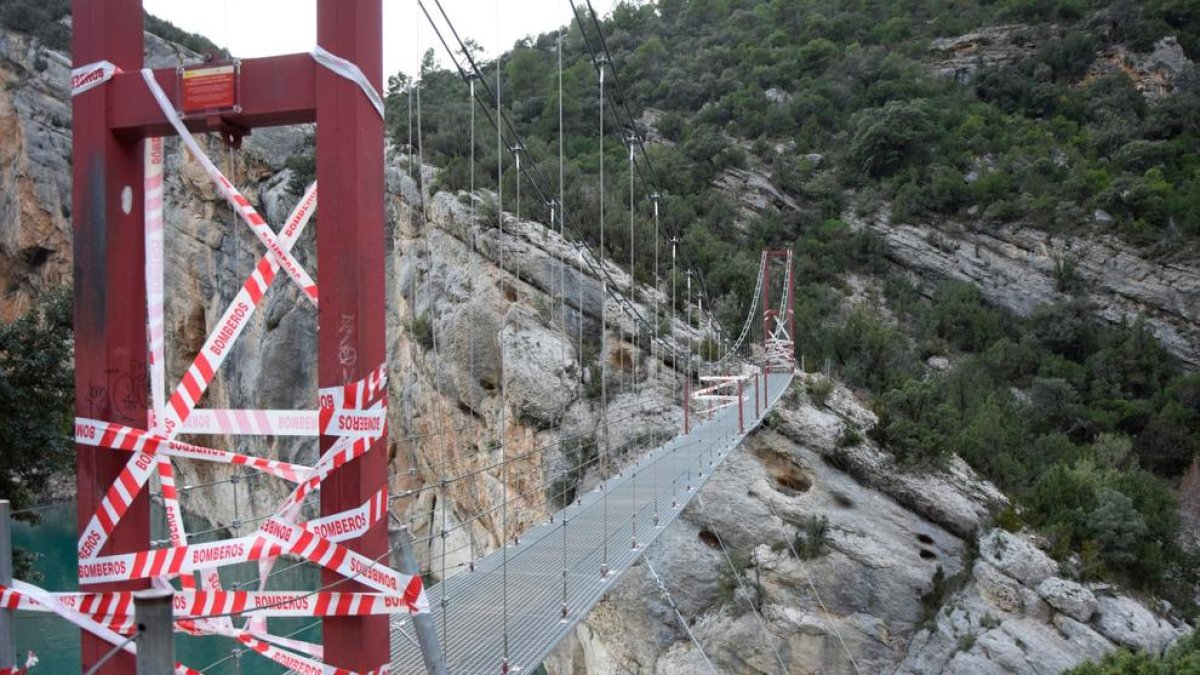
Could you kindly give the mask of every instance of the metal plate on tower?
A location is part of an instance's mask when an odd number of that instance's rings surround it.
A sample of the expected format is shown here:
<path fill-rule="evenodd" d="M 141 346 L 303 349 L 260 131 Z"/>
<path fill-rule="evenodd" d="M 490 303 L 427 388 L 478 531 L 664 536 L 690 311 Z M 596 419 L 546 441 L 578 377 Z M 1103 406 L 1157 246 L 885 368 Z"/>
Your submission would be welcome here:
<path fill-rule="evenodd" d="M 183 115 L 214 114 L 239 111 L 238 94 L 239 64 L 235 62 L 211 63 L 179 68 L 179 99 L 180 111 Z"/>

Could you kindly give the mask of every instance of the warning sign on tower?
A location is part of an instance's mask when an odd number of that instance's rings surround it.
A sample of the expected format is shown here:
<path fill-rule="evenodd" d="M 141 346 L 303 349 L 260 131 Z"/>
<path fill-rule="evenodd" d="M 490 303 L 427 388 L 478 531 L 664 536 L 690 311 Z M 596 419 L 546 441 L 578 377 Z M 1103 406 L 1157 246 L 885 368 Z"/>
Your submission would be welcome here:
<path fill-rule="evenodd" d="M 237 81 L 238 69 L 235 63 L 209 64 L 181 69 L 179 79 L 181 112 L 185 114 L 210 113 L 234 110 L 237 106 Z"/>

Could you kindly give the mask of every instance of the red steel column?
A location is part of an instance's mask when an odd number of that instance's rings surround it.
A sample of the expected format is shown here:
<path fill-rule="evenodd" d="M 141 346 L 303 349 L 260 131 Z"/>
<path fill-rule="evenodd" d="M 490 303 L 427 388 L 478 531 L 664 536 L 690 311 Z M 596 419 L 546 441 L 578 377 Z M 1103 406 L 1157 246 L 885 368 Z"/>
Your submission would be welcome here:
<path fill-rule="evenodd" d="M 795 276 L 794 259 L 791 249 L 787 249 L 785 256 L 785 260 L 788 267 L 787 276 L 789 287 L 787 291 L 787 295 L 789 306 L 784 309 L 787 313 L 789 336 L 793 343 L 793 350 L 790 356 L 793 363 L 793 372 L 797 360 L 795 356 L 796 340 L 794 309 Z"/>
<path fill-rule="evenodd" d="M 738 408 L 738 413 L 739 433 L 744 433 L 744 410 L 743 387 L 743 381 L 738 379 L 737 386 Z"/>
<path fill-rule="evenodd" d="M 109 87 L 101 85 L 72 98 L 72 194 L 76 413 L 83 416 L 144 428 L 147 424 L 146 311 L 143 229 L 143 175 L 141 144 L 137 139 L 119 138 L 108 131 Z M 143 65 L 143 18 L 141 0 L 73 0 L 73 60 L 76 67 L 105 59 L 128 71 L 138 71 Z M 76 445 L 77 529 L 85 528 L 106 493 L 132 455 L 126 452 Z M 149 541 L 148 491 L 141 491 L 99 554 L 105 555 L 144 549 Z M 82 635 L 82 665 L 85 672 L 111 650 L 112 646 L 84 631 Z M 133 656 L 121 653 L 106 663 L 97 673 L 116 675 L 135 671 Z M 147 587 L 145 582 L 88 585 L 80 590 L 93 591 L 131 590 Z"/>
<path fill-rule="evenodd" d="M 385 360 L 384 211 L 384 126 L 379 114 L 356 84 L 320 66 L 316 69 L 317 175 L 320 186 L 320 213 L 317 226 L 318 280 L 320 291 L 318 346 L 318 377 L 321 388 L 358 381 Z M 378 92 L 382 81 L 382 0 L 317 0 L 317 43 L 328 51 L 357 65 Z M 391 659 L 387 616 L 325 618 L 322 631 L 327 664 L 360 672 L 377 669 Z M 363 457 L 334 472 L 321 486 L 321 509 L 326 515 L 354 508 L 385 487 L 387 471 L 387 443 L 381 440 Z M 386 522 L 379 522 L 364 536 L 345 543 L 354 550 L 388 565 Z M 370 590 L 351 581 L 338 587 L 343 591 Z M 325 570 L 322 582 L 331 584 L 343 577 Z M 326 452 L 335 439 L 321 436 L 321 450 Z"/>
<path fill-rule="evenodd" d="M 759 377 L 756 372 L 754 375 L 754 384 L 755 416 L 756 420 L 760 414 L 759 384 Z"/>
<path fill-rule="evenodd" d="M 771 255 L 769 250 L 763 259 L 763 288 L 762 292 L 763 302 L 763 355 L 764 359 L 763 366 L 763 385 L 765 392 L 768 382 L 770 365 L 768 343 L 770 332 L 771 301 L 770 273 Z"/>
<path fill-rule="evenodd" d="M 770 281 L 770 266 L 771 256 L 769 250 L 763 258 L 763 267 L 761 272 L 763 279 L 762 293 L 763 303 L 763 319 L 762 342 L 764 353 L 764 363 L 767 362 L 767 343 L 770 332 L 769 319 L 771 309 L 770 292 L 771 294 Z"/>

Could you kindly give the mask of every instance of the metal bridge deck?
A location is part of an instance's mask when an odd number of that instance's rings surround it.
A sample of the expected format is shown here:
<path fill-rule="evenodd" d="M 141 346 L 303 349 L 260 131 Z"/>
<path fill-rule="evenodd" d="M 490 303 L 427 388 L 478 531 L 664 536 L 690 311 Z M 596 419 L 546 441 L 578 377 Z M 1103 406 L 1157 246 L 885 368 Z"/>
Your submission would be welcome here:
<path fill-rule="evenodd" d="M 553 519 L 523 533 L 519 545 L 509 545 L 507 566 L 509 649 L 510 671 L 532 671 L 565 638 L 670 522 L 674 520 L 715 469 L 747 434 L 739 433 L 737 406 L 731 405 L 716 412 L 712 420 L 696 425 L 690 434 L 678 436 L 642 456 L 637 463 L 607 481 L 607 527 L 603 494 L 597 489 L 582 496 L 582 503 L 557 512 Z M 463 572 L 444 581 L 448 606 L 441 608 L 442 585 L 434 585 L 427 590 L 449 672 L 458 675 L 500 675 L 503 661 L 502 554 L 499 549 L 476 562 L 475 572 Z M 396 617 L 391 628 L 392 672 L 402 675 L 426 672 L 408 617 Z M 753 393 L 748 391 L 744 402 L 745 432 L 753 431 L 793 381 L 790 373 L 778 373 L 769 378 L 769 391 L 759 417 L 755 419 Z M 567 541 L 568 619 L 561 619 L 564 527 Z M 600 575 L 606 537 L 609 575 L 605 580 Z M 654 495 L 658 494 L 660 526 L 653 525 Z M 672 509 L 672 477 L 676 479 L 678 506 Z M 639 548 L 631 549 L 635 518 Z M 657 484 L 652 480 L 657 462 Z M 447 629 L 443 636 L 443 611 Z M 692 490 L 684 491 L 689 480 Z"/>

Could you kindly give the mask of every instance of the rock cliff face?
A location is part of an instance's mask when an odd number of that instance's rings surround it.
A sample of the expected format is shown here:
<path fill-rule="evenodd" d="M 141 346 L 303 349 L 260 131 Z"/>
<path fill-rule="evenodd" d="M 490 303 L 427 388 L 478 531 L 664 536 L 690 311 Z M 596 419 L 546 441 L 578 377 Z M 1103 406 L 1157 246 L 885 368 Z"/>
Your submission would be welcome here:
<path fill-rule="evenodd" d="M 974 32 L 958 36 L 934 40 L 930 45 L 930 53 L 938 58 L 930 66 L 938 77 L 964 84 L 970 81 L 977 71 L 985 68 L 1009 66 L 1035 54 L 1039 43 L 1026 26 L 1019 24 L 1011 24 L 986 27 Z"/>
<path fill-rule="evenodd" d="M 1064 37 L 1069 28 L 1057 25 L 1037 26 L 1010 24 L 985 27 L 977 31 L 959 36 L 935 39 L 930 43 L 929 52 L 934 58 L 928 66 L 940 78 L 967 85 L 981 69 L 1012 67 L 1036 55 L 1040 48 Z M 1175 90 L 1176 82 L 1191 63 L 1175 37 L 1168 36 L 1159 40 L 1149 52 L 1140 53 L 1119 45 L 1097 52 L 1093 63 L 1084 76 L 1083 82 L 1115 73 L 1125 73 L 1146 98 L 1152 100 L 1167 96 Z M 1093 19 L 1101 23 L 1109 19 L 1100 16 Z"/>
<path fill-rule="evenodd" d="M 1110 236 L 1066 237 L 1012 225 L 992 232 L 954 231 L 944 227 L 892 223 L 886 214 L 867 221 L 850 217 L 855 226 L 871 228 L 887 243 L 887 257 L 926 282 L 951 279 L 974 282 L 988 301 L 1025 316 L 1039 306 L 1068 298 L 1058 282 L 1064 274 L 1074 275 L 1082 284 L 1081 295 L 1092 305 L 1097 316 L 1114 323 L 1144 316 L 1149 330 L 1173 353 L 1192 367 L 1200 366 L 1200 267 L 1190 260 L 1150 261 L 1131 247 Z"/>
<path fill-rule="evenodd" d="M 0 292 L 0 316 L 10 318 L 29 308 L 33 294 L 41 290 L 63 285 L 70 280 L 70 136 L 69 61 L 59 53 L 42 49 L 26 36 L 0 31 L 0 82 L 0 139 L 0 182 L 5 188 L 0 195 L 0 276 L 5 282 Z"/>
<path fill-rule="evenodd" d="M 838 387 L 825 409 L 814 405 L 803 395 L 794 395 L 769 427 L 758 432 L 716 472 L 696 501 L 647 553 L 647 561 L 630 572 L 546 664 L 552 675 L 607 673 L 689 673 L 706 671 L 706 657 L 721 673 L 778 673 L 781 662 L 791 673 L 1055 673 L 1123 645 L 1158 652 L 1187 629 L 1105 584 L 1085 586 L 1059 576 L 1058 566 L 1036 546 L 1036 537 L 991 528 L 986 513 L 1005 502 L 1003 495 L 957 462 L 944 475 L 916 477 L 897 471 L 888 455 L 867 442 L 848 447 L 838 441 L 844 430 L 872 423 L 871 415 L 847 391 Z M 802 560 L 806 517 L 828 517 L 827 543 L 815 556 Z M 689 638 L 672 602 L 695 639 Z"/>

